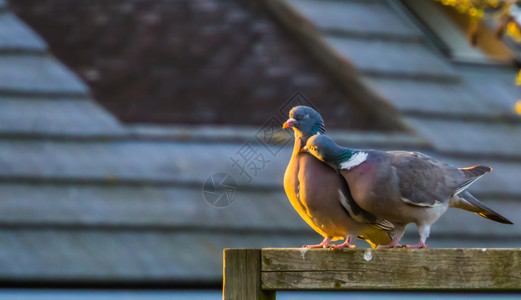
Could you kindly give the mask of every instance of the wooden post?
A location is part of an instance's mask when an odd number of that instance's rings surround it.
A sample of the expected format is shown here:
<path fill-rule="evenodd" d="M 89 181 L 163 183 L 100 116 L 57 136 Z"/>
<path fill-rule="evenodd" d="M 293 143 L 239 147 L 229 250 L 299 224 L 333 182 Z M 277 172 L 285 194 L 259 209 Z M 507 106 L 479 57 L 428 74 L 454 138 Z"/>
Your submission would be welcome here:
<path fill-rule="evenodd" d="M 275 291 L 265 291 L 261 290 L 261 249 L 225 249 L 224 253 L 223 270 L 224 274 L 223 279 L 223 300 L 275 300 Z"/>
<path fill-rule="evenodd" d="M 521 291 L 521 249 L 488 249 L 484 248 L 460 249 L 350 249 L 337 250 L 287 248 L 266 249 L 225 249 L 224 254 L 224 278 L 223 299 L 229 300 L 233 299 L 274 300 L 276 290 L 417 290 L 444 292 L 451 291 Z"/>
<path fill-rule="evenodd" d="M 521 249 L 488 249 L 484 248 L 460 249 L 353 249 L 336 250 L 315 249 L 262 249 L 261 260 L 261 275 L 262 289 L 271 290 L 405 290 L 451 291 L 521 291 Z"/>

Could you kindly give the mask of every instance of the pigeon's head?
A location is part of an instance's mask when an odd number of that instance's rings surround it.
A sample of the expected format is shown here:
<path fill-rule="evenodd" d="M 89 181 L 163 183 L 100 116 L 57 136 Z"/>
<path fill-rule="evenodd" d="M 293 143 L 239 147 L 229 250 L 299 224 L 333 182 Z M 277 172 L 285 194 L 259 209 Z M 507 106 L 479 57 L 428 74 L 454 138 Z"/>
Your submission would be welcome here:
<path fill-rule="evenodd" d="M 318 159 L 324 162 L 329 162 L 333 161 L 340 147 L 330 138 L 327 135 L 318 134 L 310 137 L 307 141 L 306 145 L 303 149 L 304 152 L 308 152 L 314 156 Z"/>
<path fill-rule="evenodd" d="M 325 127 L 323 119 L 317 111 L 309 107 L 305 106 L 297 106 L 293 107 L 289 113 L 289 118 L 283 125 L 283 129 L 289 128 L 293 128 L 297 134 L 300 133 L 300 135 L 307 137 L 317 134 L 325 134 Z"/>

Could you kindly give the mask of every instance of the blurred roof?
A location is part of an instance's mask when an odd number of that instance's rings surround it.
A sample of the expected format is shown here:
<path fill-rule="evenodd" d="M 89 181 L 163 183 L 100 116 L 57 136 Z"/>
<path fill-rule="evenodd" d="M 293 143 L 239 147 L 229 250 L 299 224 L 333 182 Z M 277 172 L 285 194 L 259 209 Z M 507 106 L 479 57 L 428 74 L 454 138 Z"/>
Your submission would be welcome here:
<path fill-rule="evenodd" d="M 152 126 L 124 125 L 93 101 L 85 84 L 51 55 L 42 39 L 5 8 L 5 2 L 0 2 L 0 173 L 0 281 L 18 282 L 163 283 L 215 283 L 221 279 L 223 247 L 295 247 L 320 240 L 293 210 L 282 189 L 282 176 L 291 151 L 290 139 L 277 144 L 262 144 L 255 138 L 264 133 L 262 127 Z M 393 133 L 330 131 L 334 138 L 353 147 L 421 150 L 459 166 L 488 163 L 495 171 L 470 188 L 478 198 L 516 223 L 520 222 L 521 173 L 521 130 L 519 118 L 511 113 L 509 104 L 519 95 L 519 87 L 514 86 L 515 70 L 511 67 L 455 65 L 427 44 L 423 33 L 384 1 L 299 1 L 265 1 L 275 16 L 278 8 L 290 9 L 286 17 L 299 17 L 320 33 L 323 41 L 349 69 L 354 66 L 361 80 L 395 108 L 410 131 Z M 519 246 L 520 233 L 517 227 L 493 223 L 469 213 L 452 210 L 434 226 L 430 243 L 433 247 L 486 247 Z M 238 198 L 227 208 L 214 208 L 202 198 L 204 182 L 215 172 L 231 173 L 239 185 Z M 232 162 L 247 144 L 270 160 L 249 183 Z M 265 116 L 265 121 L 282 118 L 276 108 Z M 311 99 L 319 107 L 325 104 Z"/>
<path fill-rule="evenodd" d="M 278 109 L 284 101 L 298 90 L 321 106 L 321 112 L 329 117 L 330 127 L 341 128 L 385 130 L 393 129 L 382 126 L 381 122 L 358 105 L 352 93 L 348 93 L 329 75 L 261 9 L 251 2 L 203 0 L 187 1 L 114 0 L 110 1 L 88 0 L 65 1 L 59 0 L 42 1 L 19 0 L 10 2 L 10 7 L 48 42 L 52 53 L 58 57 L 91 86 L 94 98 L 122 121 L 145 123 L 242 125 L 257 126 L 265 121 L 265 116 Z M 253 105 L 256 111 L 244 114 Z"/>

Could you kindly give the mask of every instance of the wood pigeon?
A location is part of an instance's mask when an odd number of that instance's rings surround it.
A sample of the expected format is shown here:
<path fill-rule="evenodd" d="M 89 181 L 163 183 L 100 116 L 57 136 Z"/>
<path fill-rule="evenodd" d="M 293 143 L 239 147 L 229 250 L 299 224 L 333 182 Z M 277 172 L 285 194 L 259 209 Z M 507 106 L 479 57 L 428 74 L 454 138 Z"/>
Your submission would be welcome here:
<path fill-rule="evenodd" d="M 420 236 L 420 242 L 415 245 L 408 245 L 407 248 L 425 248 L 431 225 L 450 207 L 454 207 L 477 213 L 481 216 L 494 221 L 507 224 L 513 223 L 484 205 L 465 190 L 474 182 L 485 174 L 491 171 L 491 167 L 483 166 L 475 166 L 468 168 L 457 168 L 417 152 L 395 151 L 353 150 L 339 146 L 330 138 L 320 132 L 308 139 L 303 151 L 310 153 L 336 170 L 344 177 L 350 189 L 353 199 L 363 209 L 390 222 L 396 227 L 392 242 L 381 248 L 399 247 L 399 242 L 407 224 L 412 222 L 417 225 Z"/>
<path fill-rule="evenodd" d="M 348 186 L 341 175 L 308 153 L 301 152 L 308 138 L 313 135 L 326 132 L 323 120 L 319 113 L 309 107 L 303 106 L 296 106 L 290 111 L 288 120 L 284 123 L 283 128 L 293 128 L 295 139 L 293 152 L 284 176 L 284 187 L 291 204 L 308 225 L 325 238 L 320 244 L 303 246 L 307 248 L 323 248 L 330 247 L 335 248 L 354 247 L 353 241 L 358 237 L 369 242 L 371 246 L 388 244 L 392 239 L 391 235 L 393 230 L 392 224 L 361 209 L 351 197 Z M 345 238 L 345 243 L 336 245 L 329 242 Z"/>

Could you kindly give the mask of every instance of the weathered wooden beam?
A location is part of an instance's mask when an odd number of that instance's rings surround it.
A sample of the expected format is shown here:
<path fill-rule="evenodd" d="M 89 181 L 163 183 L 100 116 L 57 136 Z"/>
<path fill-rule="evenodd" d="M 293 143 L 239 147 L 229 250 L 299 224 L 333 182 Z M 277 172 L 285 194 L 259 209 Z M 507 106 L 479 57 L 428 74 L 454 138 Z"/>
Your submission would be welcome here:
<path fill-rule="evenodd" d="M 261 290 L 261 283 L 260 279 L 261 269 L 260 259 L 261 249 L 224 249 L 224 255 L 223 270 L 224 274 L 223 281 L 223 300 L 273 300 L 275 299 L 275 291 L 265 291 Z"/>
<path fill-rule="evenodd" d="M 493 290 L 521 290 L 521 249 L 357 249 L 336 250 L 316 249 L 310 250 L 302 249 L 261 249 L 261 288 L 268 290 L 295 290 L 299 289 L 314 290 L 345 290 L 349 289 L 368 290 Z"/>

